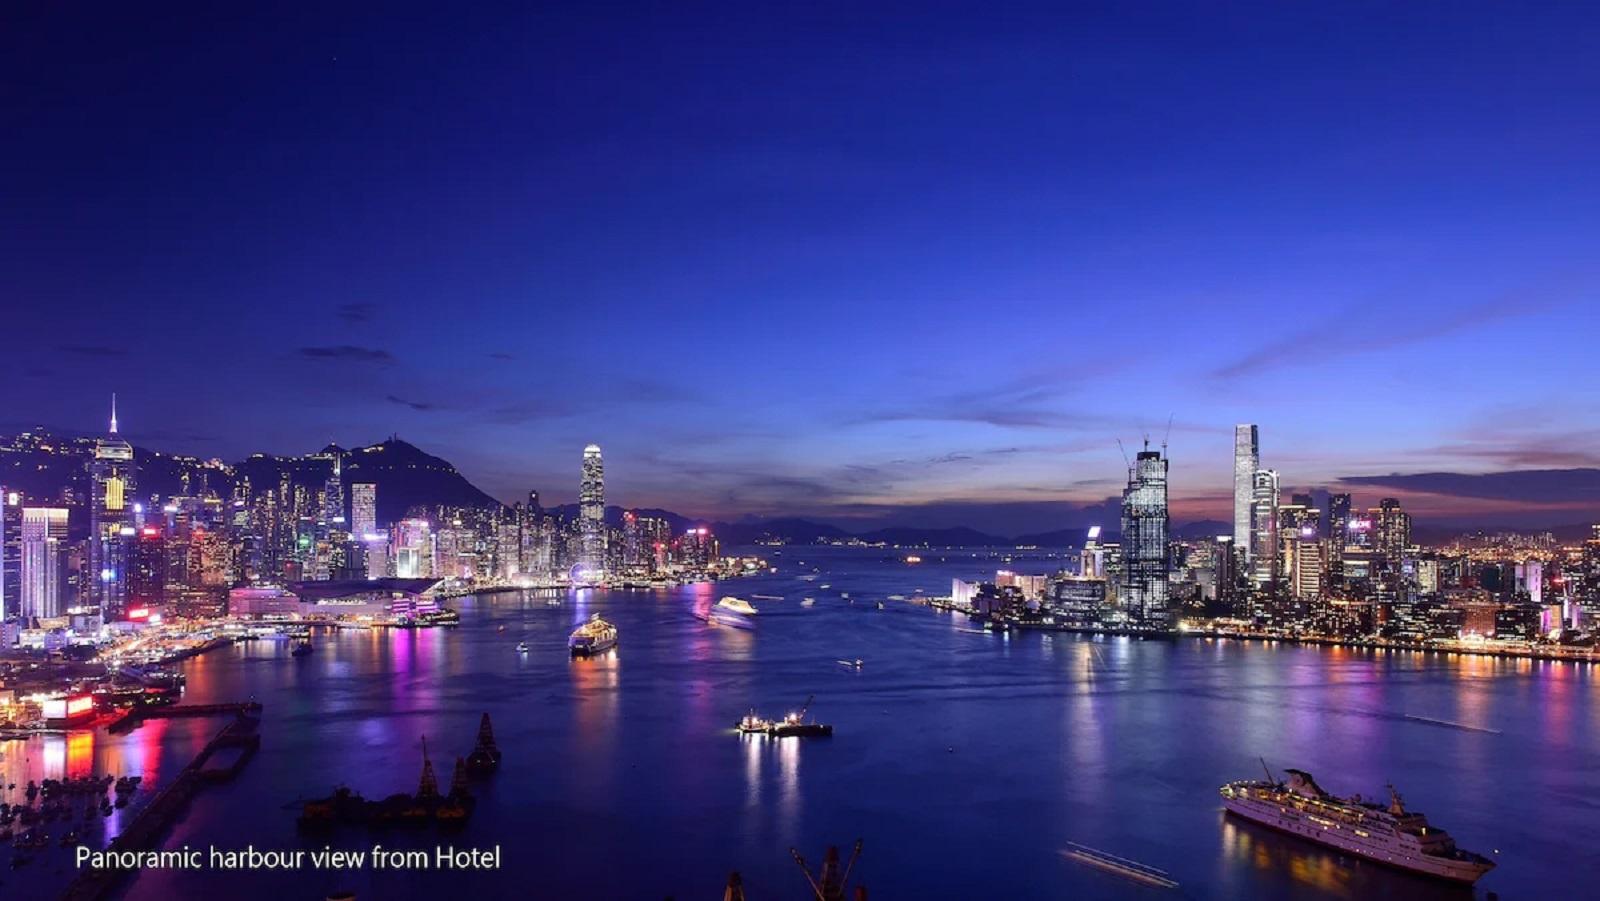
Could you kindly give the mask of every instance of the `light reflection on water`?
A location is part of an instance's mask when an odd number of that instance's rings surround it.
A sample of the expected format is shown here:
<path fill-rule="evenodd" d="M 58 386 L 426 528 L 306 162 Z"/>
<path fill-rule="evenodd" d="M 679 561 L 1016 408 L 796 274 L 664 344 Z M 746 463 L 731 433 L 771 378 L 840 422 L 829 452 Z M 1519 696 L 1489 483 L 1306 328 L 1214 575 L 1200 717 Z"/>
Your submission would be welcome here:
<path fill-rule="evenodd" d="M 1387 779 L 1473 850 L 1505 852 L 1482 890 L 1529 896 L 1600 878 L 1586 843 L 1600 772 L 1584 764 L 1600 746 L 1600 680 L 1591 666 L 1199 639 L 1164 643 L 1052 635 L 970 635 L 965 618 L 878 598 L 991 574 L 998 562 L 971 555 L 909 567 L 881 552 L 805 548 L 802 559 L 825 570 L 818 582 L 799 582 L 792 570 L 743 582 L 659 591 L 581 592 L 555 608 L 533 593 L 464 598 L 459 629 L 319 634 L 314 655 L 293 660 L 284 642 L 248 643 L 190 661 L 189 701 L 259 699 L 266 705 L 262 752 L 238 782 L 204 794 L 170 841 L 238 846 L 321 847 L 296 833 L 287 803 L 347 783 L 373 797 L 414 790 L 423 733 L 442 773 L 470 747 L 480 712 L 490 711 L 506 759 L 458 843 L 507 847 L 505 884 L 598 897 L 715 897 L 731 868 L 775 898 L 805 893 L 786 851 L 866 840 L 859 872 L 876 897 L 1125 897 L 1130 886 L 1112 876 L 1061 861 L 1055 850 L 1074 840 L 1169 870 L 1188 898 L 1456 897 L 1460 894 L 1221 817 L 1217 785 L 1257 774 L 1259 762 L 1310 769 L 1330 791 L 1375 794 Z M 94 769 L 172 777 L 218 724 L 152 721 L 131 735 L 2 745 L 4 772 Z M 368 898 L 432 897 L 445 892 L 498 897 L 503 884 L 486 877 L 258 875 L 247 882 L 206 874 L 147 874 L 127 895 L 137 901 L 208 892 L 273 900 L 349 888 Z M 751 708 L 774 717 L 811 695 L 816 717 L 837 727 L 833 740 L 772 740 L 737 736 L 731 726 Z M 620 647 L 588 661 L 569 658 L 566 634 L 595 611 L 620 625 Z M 752 631 L 710 627 L 695 617 L 724 594 L 770 594 Z M 1406 720 L 1408 713 L 1501 730 L 1498 736 Z M 433 846 L 438 835 L 396 833 L 384 843 Z M 372 835 L 348 832 L 334 844 L 370 848 Z M 7 891 L 38 875 L 0 872 Z M 861 657 L 861 671 L 836 664 Z"/>

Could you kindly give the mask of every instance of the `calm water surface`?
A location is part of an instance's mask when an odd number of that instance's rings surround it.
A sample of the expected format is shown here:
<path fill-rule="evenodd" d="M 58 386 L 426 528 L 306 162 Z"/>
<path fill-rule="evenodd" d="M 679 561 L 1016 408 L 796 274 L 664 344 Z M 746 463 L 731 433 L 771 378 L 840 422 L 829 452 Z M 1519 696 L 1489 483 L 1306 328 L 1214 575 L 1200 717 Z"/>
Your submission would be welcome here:
<path fill-rule="evenodd" d="M 322 848 L 296 832 L 292 802 L 346 783 L 373 798 L 416 788 L 423 735 L 445 781 L 454 758 L 469 751 L 480 712 L 492 713 L 505 764 L 479 789 L 476 815 L 462 833 L 342 831 L 331 840 L 340 847 L 502 846 L 504 865 L 496 875 L 163 872 L 142 874 L 124 893 L 136 901 L 198 895 L 299 900 L 349 888 L 366 899 L 435 897 L 448 889 L 499 898 L 510 885 L 531 897 L 718 898 L 728 870 L 742 871 L 751 899 L 806 897 L 789 846 L 816 860 L 826 845 L 866 840 L 857 874 L 876 899 L 945 897 L 1466 898 L 1474 894 L 1357 862 L 1222 816 L 1217 786 L 1261 773 L 1259 762 L 1310 769 L 1330 791 L 1376 795 L 1392 779 L 1413 806 L 1501 865 L 1476 890 L 1508 897 L 1565 896 L 1600 879 L 1593 843 L 1600 827 L 1600 673 L 1586 665 L 1192 640 L 1171 642 L 973 634 L 965 618 L 883 598 L 890 594 L 947 593 L 951 576 L 990 577 L 999 559 L 951 551 L 910 567 L 877 550 L 783 549 L 779 574 L 655 592 L 580 592 L 554 608 L 537 595 L 496 594 L 459 601 L 464 623 L 454 630 L 345 632 L 321 638 L 315 655 L 295 660 L 282 642 L 246 643 L 189 661 L 187 703 L 255 698 L 265 703 L 262 752 L 236 782 L 204 793 L 169 838 L 169 846 Z M 154 720 L 126 737 L 89 734 L 0 745 L 7 782 L 83 771 L 141 772 L 152 785 L 172 777 L 221 723 Z M 775 716 L 815 695 L 814 714 L 837 728 L 831 741 L 741 739 L 730 727 L 751 706 Z M 1142 887 L 1058 856 L 1073 841 L 1163 868 L 1181 885 L 1174 892 Z M 52 898 L 71 871 L 65 850 L 18 870 L 0 869 L 0 897 Z M 567 658 L 566 634 L 595 611 L 620 625 L 620 649 L 592 661 Z M 755 631 L 710 627 L 693 617 L 723 594 L 766 595 Z M 1016 570 L 1047 572 L 1049 561 L 1016 560 Z M 1456 721 L 1488 732 L 1424 723 L 1410 716 Z M 816 566 L 824 572 L 815 583 L 796 578 Z M 836 661 L 862 658 L 859 672 Z"/>

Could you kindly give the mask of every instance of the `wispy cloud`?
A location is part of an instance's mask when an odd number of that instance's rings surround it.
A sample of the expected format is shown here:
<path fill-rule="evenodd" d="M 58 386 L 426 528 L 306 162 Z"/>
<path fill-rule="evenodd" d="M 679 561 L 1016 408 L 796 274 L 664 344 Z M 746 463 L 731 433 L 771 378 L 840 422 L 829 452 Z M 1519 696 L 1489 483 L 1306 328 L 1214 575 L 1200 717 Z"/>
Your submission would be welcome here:
<path fill-rule="evenodd" d="M 1405 347 L 1486 326 L 1500 321 L 1540 313 L 1560 304 L 1543 298 L 1530 299 L 1524 296 L 1501 296 L 1489 301 L 1465 306 L 1454 313 L 1440 316 L 1395 316 L 1395 304 L 1387 300 L 1375 300 L 1349 307 L 1337 316 L 1307 328 L 1283 335 L 1260 347 L 1213 370 L 1212 377 L 1225 380 L 1252 375 L 1283 366 L 1302 364 L 1313 357 L 1307 354 L 1307 347 L 1316 347 L 1315 360 L 1319 367 L 1334 359 Z"/>
<path fill-rule="evenodd" d="M 387 350 L 351 345 L 300 347 L 297 352 L 302 358 L 319 361 L 368 363 L 386 365 L 394 362 L 394 357 Z"/>
<path fill-rule="evenodd" d="M 374 304 L 362 302 L 340 304 L 336 311 L 336 315 L 346 322 L 354 324 L 368 322 L 375 316 L 378 307 Z"/>
<path fill-rule="evenodd" d="M 385 398 L 389 403 L 406 407 L 415 411 L 424 412 L 428 412 L 435 411 L 440 409 L 439 405 L 432 403 L 406 399 L 389 393 Z"/>
<path fill-rule="evenodd" d="M 1600 468 L 1573 468 L 1569 469 L 1536 469 L 1481 473 L 1435 472 L 1342 477 L 1339 482 L 1344 485 L 1376 487 L 1442 496 L 1547 505 L 1600 507 Z"/>

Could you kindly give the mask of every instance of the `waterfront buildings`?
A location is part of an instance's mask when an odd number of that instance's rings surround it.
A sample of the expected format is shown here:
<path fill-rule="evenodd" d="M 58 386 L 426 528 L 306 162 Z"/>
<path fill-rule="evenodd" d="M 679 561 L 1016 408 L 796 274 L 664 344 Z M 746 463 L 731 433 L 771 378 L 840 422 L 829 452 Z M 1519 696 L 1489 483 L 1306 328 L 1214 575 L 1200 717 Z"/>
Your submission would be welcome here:
<path fill-rule="evenodd" d="M 1123 555 L 1119 600 L 1133 623 L 1144 627 L 1165 628 L 1173 625 L 1174 615 L 1169 605 L 1168 520 L 1168 462 L 1161 452 L 1149 450 L 1147 444 L 1130 467 L 1128 483 L 1123 495 L 1121 520 Z"/>

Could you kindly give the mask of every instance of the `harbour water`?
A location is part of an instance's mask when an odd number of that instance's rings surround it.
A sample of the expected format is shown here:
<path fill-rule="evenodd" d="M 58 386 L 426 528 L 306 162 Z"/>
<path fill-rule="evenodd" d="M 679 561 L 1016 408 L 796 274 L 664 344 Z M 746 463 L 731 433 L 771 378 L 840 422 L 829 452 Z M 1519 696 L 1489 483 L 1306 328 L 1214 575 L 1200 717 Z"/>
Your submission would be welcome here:
<path fill-rule="evenodd" d="M 767 549 L 779 572 L 747 580 L 657 591 L 579 592 L 552 607 L 543 595 L 498 594 L 458 600 L 463 622 L 454 629 L 320 633 L 314 654 L 295 659 L 287 642 L 248 642 L 188 660 L 185 703 L 255 699 L 264 703 L 262 751 L 238 780 L 205 792 L 169 837 L 168 846 L 281 849 L 502 847 L 497 872 L 147 872 L 126 885 L 125 898 L 317 898 L 341 888 L 364 898 L 498 897 L 507 885 L 530 897 L 717 899 L 729 870 L 740 870 L 751 899 L 806 897 L 790 845 L 815 862 L 828 844 L 865 843 L 855 876 L 878 898 L 996 897 L 1381 898 L 1466 898 L 1475 894 L 1357 861 L 1223 816 L 1216 788 L 1260 773 L 1259 761 L 1311 770 L 1329 791 L 1377 795 L 1387 781 L 1464 845 L 1499 862 L 1474 893 L 1556 898 L 1600 879 L 1593 843 L 1600 812 L 1600 669 L 1584 664 L 1190 639 L 1148 641 L 1053 634 L 975 634 L 966 618 L 887 597 L 948 593 L 950 577 L 989 578 L 997 567 L 1045 573 L 1051 562 L 937 550 L 914 566 L 883 549 Z M 479 790 L 475 816 L 459 833 L 348 830 L 314 838 L 297 834 L 291 802 L 347 784 L 373 798 L 416 789 L 423 734 L 441 774 L 470 749 L 482 712 L 491 713 L 505 763 Z M 220 723 L 152 720 L 129 735 L 80 734 L 0 744 L 5 782 L 93 772 L 142 773 L 147 792 L 174 776 Z M 834 738 L 776 740 L 736 735 L 732 725 L 752 708 L 777 717 L 811 696 Z M 0 847 L 0 897 L 53 899 L 71 872 L 69 852 L 55 849 L 16 871 Z M 1080 845 L 1164 870 L 1177 889 L 1143 886 L 1061 854 Z M 620 628 L 620 647 L 593 659 L 571 660 L 566 635 L 596 611 Z M 722 594 L 765 595 L 753 630 L 713 627 L 698 619 Z"/>

